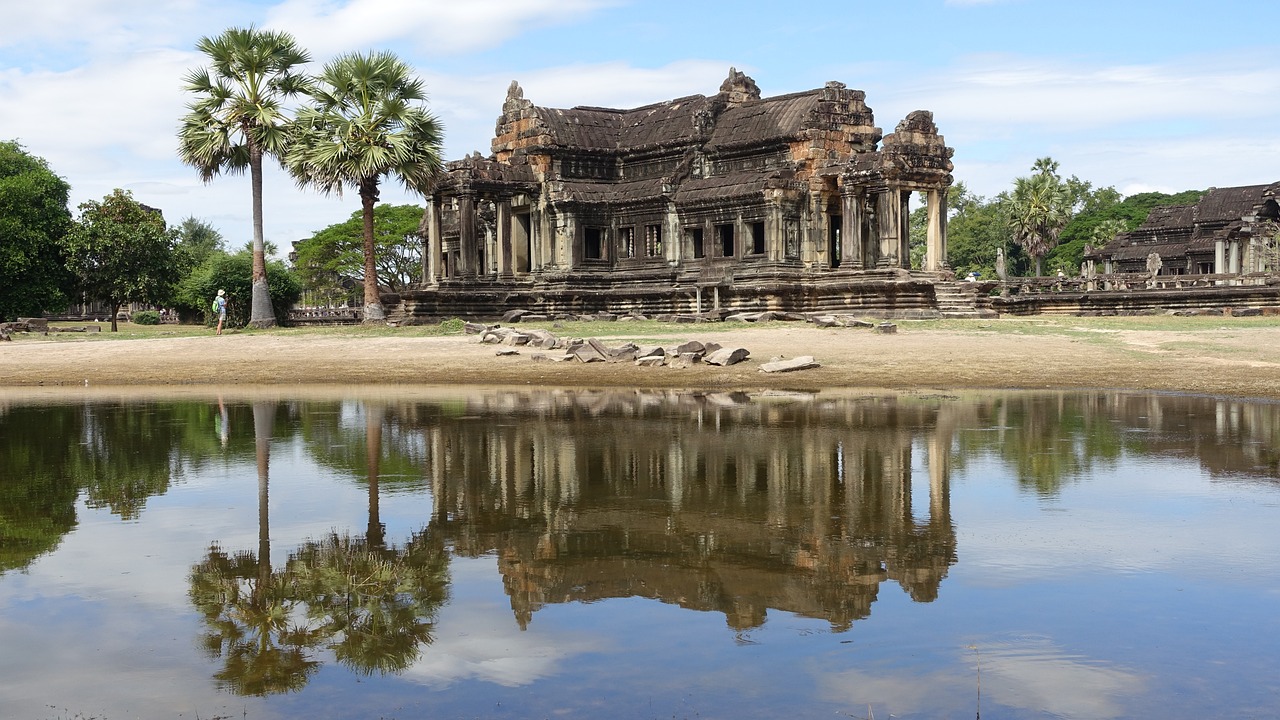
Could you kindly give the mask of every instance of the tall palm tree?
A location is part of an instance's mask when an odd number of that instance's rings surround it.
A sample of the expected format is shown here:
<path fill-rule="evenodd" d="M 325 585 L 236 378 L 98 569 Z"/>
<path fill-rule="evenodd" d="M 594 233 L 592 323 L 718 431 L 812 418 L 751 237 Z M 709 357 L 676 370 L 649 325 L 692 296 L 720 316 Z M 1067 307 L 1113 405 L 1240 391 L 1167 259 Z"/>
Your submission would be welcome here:
<path fill-rule="evenodd" d="M 178 132 L 180 159 L 196 168 L 206 183 L 221 172 L 241 174 L 247 169 L 251 177 L 253 226 L 253 261 L 250 327 L 272 327 L 275 321 L 267 285 L 263 231 L 262 194 L 262 162 L 264 155 L 283 159 L 288 136 L 285 102 L 305 91 L 308 81 L 297 69 L 311 59 L 289 34 L 250 28 L 230 28 L 215 38 L 203 37 L 195 46 L 210 59 L 211 67 L 192 70 L 186 78 L 186 89 L 198 97 L 189 105 Z"/>
<path fill-rule="evenodd" d="M 297 111 L 295 132 L 286 155 L 285 164 L 301 186 L 311 186 L 326 194 L 339 193 L 347 186 L 357 189 L 362 201 L 364 273 L 364 322 L 381 323 L 386 318 L 379 294 L 375 261 L 373 209 L 379 198 L 379 187 L 383 176 L 394 175 L 410 190 L 425 194 L 441 166 L 442 126 L 424 107 L 425 94 L 422 82 L 412 75 L 411 68 L 390 51 L 344 54 L 327 63 L 311 92 L 313 102 Z"/>
<path fill-rule="evenodd" d="M 1066 189 L 1056 176 L 1047 172 L 1041 172 L 1030 176 L 1017 178 L 1010 199 L 1008 220 L 1014 239 L 1034 260 L 1036 277 L 1041 276 L 1043 257 L 1057 245 L 1058 238 L 1071 217 L 1070 202 Z"/>

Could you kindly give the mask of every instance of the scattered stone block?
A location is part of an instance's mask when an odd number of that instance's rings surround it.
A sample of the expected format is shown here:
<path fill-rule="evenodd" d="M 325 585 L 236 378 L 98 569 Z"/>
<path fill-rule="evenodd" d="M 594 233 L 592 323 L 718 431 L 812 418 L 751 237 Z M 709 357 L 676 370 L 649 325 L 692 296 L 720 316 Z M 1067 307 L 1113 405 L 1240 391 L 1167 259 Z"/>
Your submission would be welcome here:
<path fill-rule="evenodd" d="M 761 365 L 759 369 L 761 372 L 772 373 L 789 372 L 821 367 L 812 356 L 799 356 L 799 357 L 788 359 L 778 359 Z"/>
<path fill-rule="evenodd" d="M 480 334 L 491 328 L 482 324 L 468 322 L 464 322 L 464 333 L 470 335 L 475 335 Z"/>
<path fill-rule="evenodd" d="M 597 350 L 594 346 L 589 343 L 585 343 L 580 345 L 570 348 L 569 353 L 581 362 L 585 363 L 598 362 L 605 362 L 606 356 Z"/>
<path fill-rule="evenodd" d="M 691 367 L 699 362 L 700 356 L 692 353 L 681 353 L 673 356 L 668 360 L 667 365 L 672 368 L 679 369 L 683 369 Z"/>
<path fill-rule="evenodd" d="M 520 322 L 523 317 L 532 314 L 531 311 L 523 309 L 512 309 L 503 314 L 501 319 L 503 323 L 515 323 Z"/>
<path fill-rule="evenodd" d="M 748 350 L 739 347 L 737 348 L 722 348 L 707 354 L 702 361 L 712 365 L 723 366 L 730 366 L 746 360 L 750 354 Z"/>
<path fill-rule="evenodd" d="M 702 355 L 706 353 L 706 349 L 702 342 L 694 341 L 688 341 L 677 346 L 673 351 L 674 354 L 691 353 Z"/>
<path fill-rule="evenodd" d="M 882 334 L 895 334 L 897 331 L 897 325 L 889 322 L 883 322 L 875 326 L 875 332 Z"/>
<path fill-rule="evenodd" d="M 530 355 L 530 360 L 536 362 L 544 362 L 548 361 L 548 356 L 544 353 L 534 353 Z"/>
<path fill-rule="evenodd" d="M 634 360 L 635 365 L 642 367 L 656 367 L 664 365 L 666 361 L 665 356 L 657 355 L 649 355 L 647 356 L 639 357 Z"/>
<path fill-rule="evenodd" d="M 519 350 L 511 348 L 504 348 L 496 351 L 496 356 L 500 357 L 515 356 L 520 354 Z"/>

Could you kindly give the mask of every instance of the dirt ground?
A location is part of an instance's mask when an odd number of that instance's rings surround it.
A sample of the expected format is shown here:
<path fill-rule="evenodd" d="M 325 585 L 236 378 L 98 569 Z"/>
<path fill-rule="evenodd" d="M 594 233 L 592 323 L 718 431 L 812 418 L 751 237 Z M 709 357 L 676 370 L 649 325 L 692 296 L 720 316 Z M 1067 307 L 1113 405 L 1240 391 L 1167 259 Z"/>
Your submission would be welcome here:
<path fill-rule="evenodd" d="M 691 339 L 747 348 L 751 359 L 734 367 L 648 368 L 625 364 L 538 361 L 531 355 L 551 352 L 521 348 L 519 356 L 499 357 L 498 346 L 478 344 L 475 336 L 355 335 L 277 331 L 120 340 L 28 337 L 0 344 L 0 387 L 207 385 L 314 385 L 389 384 L 737 389 L 963 389 L 1117 388 L 1280 399 L 1280 320 L 1257 324 L 1229 318 L 1179 327 L 1175 318 L 1153 323 L 1101 323 L 1066 318 L 1050 321 L 999 320 L 940 326 L 902 324 L 896 334 L 880 334 L 864 329 L 823 329 L 800 323 L 774 323 L 763 326 L 670 325 L 657 337 L 649 330 L 636 342 L 669 346 Z M 812 355 L 822 367 L 793 373 L 767 374 L 758 367 L 772 358 Z M 615 347 L 627 339 L 613 336 L 604 342 Z M 572 336 L 573 328 L 555 332 Z"/>

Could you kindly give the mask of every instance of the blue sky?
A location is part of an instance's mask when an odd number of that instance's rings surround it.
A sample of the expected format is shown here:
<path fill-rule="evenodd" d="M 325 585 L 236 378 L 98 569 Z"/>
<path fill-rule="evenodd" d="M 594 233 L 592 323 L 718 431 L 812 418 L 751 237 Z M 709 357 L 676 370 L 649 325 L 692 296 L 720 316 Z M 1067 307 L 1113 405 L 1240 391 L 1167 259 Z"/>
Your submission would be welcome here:
<path fill-rule="evenodd" d="M 887 134 L 910 110 L 929 109 L 955 155 L 955 176 L 980 195 L 994 196 L 1046 154 L 1061 162 L 1061 172 L 1130 194 L 1280 181 L 1280 45 L 1272 39 L 1273 13 L 1260 3 L 1239 1 L 943 0 L 764 2 L 637 0 L 48 0 L 7 7 L 0 33 L 0 138 L 17 140 L 71 184 L 73 205 L 125 187 L 140 201 L 162 209 L 172 223 L 190 215 L 212 222 L 234 247 L 251 237 L 248 178 L 223 176 L 206 185 L 176 158 L 175 130 L 187 100 L 181 78 L 205 61 L 193 48 L 199 37 L 248 24 L 291 32 L 315 56 L 314 70 L 337 53 L 390 48 L 415 67 L 446 130 L 446 159 L 488 149 L 508 83 L 518 81 L 537 105 L 632 107 L 691 94 L 714 94 L 732 65 L 753 77 L 766 96 L 811 89 L 834 79 L 865 92 L 878 124 Z M 332 198 L 299 189 L 274 168 L 266 179 L 265 233 L 281 249 L 357 211 L 357 197 Z M 389 184 L 384 201 L 417 202 Z"/>

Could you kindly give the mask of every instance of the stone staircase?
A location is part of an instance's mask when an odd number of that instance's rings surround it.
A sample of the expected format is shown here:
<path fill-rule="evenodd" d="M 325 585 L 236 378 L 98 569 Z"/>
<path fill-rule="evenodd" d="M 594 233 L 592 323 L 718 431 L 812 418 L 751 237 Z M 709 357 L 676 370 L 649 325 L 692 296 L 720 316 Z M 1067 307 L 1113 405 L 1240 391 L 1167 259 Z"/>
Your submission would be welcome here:
<path fill-rule="evenodd" d="M 982 307 L 978 297 L 977 285 L 970 283 L 951 281 L 934 281 L 935 298 L 940 316 L 947 319 L 969 319 L 992 318 L 999 316 L 993 309 Z"/>

